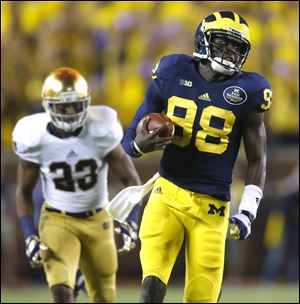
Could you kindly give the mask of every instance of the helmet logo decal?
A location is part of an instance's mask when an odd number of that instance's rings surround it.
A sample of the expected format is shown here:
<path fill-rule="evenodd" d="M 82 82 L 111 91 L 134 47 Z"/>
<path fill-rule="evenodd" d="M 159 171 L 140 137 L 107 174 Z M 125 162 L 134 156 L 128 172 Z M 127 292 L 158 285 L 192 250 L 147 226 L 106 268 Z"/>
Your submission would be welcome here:
<path fill-rule="evenodd" d="M 223 92 L 223 96 L 226 101 L 227 102 L 232 105 L 239 105 L 243 103 L 247 100 L 247 94 L 241 87 L 235 86 L 229 86 L 231 87 L 227 87 Z"/>

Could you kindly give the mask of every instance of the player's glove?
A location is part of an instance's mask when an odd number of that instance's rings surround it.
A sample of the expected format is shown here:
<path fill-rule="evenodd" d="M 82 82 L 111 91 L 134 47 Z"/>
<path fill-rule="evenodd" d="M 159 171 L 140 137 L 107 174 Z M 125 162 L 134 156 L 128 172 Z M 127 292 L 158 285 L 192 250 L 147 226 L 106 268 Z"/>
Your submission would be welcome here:
<path fill-rule="evenodd" d="M 81 290 L 86 293 L 86 288 L 85 284 L 84 277 L 80 269 L 78 269 L 76 275 L 76 279 L 74 289 L 74 298 L 76 298 L 78 297 Z"/>
<path fill-rule="evenodd" d="M 48 250 L 48 247 L 39 240 L 38 236 L 34 235 L 30 235 L 32 236 L 28 236 L 25 241 L 26 249 L 26 254 L 30 264 L 32 268 L 38 268 L 42 266 L 42 260 L 39 254 L 40 250 Z"/>
<path fill-rule="evenodd" d="M 251 231 L 251 225 L 253 221 L 253 215 L 246 211 L 241 211 L 241 213 L 235 215 L 229 218 L 229 222 L 234 225 L 230 228 L 230 234 L 237 240 L 243 240 L 247 238 L 250 235 Z"/>
<path fill-rule="evenodd" d="M 118 249 L 118 253 L 121 254 L 126 253 L 132 250 L 136 247 L 138 236 L 137 234 L 138 226 L 134 221 L 126 221 L 123 223 L 117 223 L 120 225 L 114 229 L 117 234 L 122 234 L 123 240 L 123 244 L 122 248 Z"/>
<path fill-rule="evenodd" d="M 230 228 L 230 233 L 236 240 L 244 240 L 250 235 L 251 231 L 251 225 L 256 217 L 257 211 L 261 200 L 263 196 L 262 190 L 257 185 L 249 184 L 244 187 L 244 189 L 239 207 L 239 213 L 229 218 L 229 222 L 234 225 Z"/>

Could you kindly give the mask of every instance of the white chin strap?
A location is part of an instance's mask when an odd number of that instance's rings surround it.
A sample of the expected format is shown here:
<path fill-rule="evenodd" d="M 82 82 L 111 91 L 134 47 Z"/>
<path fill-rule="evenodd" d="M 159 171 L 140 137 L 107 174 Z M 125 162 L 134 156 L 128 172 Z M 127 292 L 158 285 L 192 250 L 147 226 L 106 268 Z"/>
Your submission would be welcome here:
<path fill-rule="evenodd" d="M 212 59 L 209 58 L 209 59 L 211 62 L 211 66 L 213 70 L 221 74 L 226 75 L 233 75 L 235 71 L 234 68 L 235 67 L 234 63 L 231 62 L 227 60 L 223 59 L 223 60 L 219 57 L 215 57 Z M 227 68 L 220 64 L 221 63 L 226 65 L 229 67 Z"/>

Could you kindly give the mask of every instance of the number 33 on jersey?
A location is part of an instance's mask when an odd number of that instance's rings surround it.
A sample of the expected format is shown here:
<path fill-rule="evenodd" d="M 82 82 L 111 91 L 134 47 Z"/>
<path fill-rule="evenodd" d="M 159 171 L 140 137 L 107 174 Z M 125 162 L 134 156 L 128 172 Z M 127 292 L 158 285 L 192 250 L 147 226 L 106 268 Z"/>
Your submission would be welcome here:
<path fill-rule="evenodd" d="M 45 201 L 51 204 L 52 207 L 63 210 L 68 210 L 71 200 L 73 212 L 82 212 L 99 206 L 108 203 L 107 181 L 106 177 L 108 168 L 107 162 L 104 160 L 105 156 L 119 144 L 123 135 L 123 130 L 118 120 L 116 111 L 109 107 L 103 106 L 91 106 L 87 118 L 87 122 L 78 135 L 66 138 L 60 138 L 55 136 L 49 132 L 49 128 L 50 119 L 47 113 L 40 113 L 27 116 L 19 120 L 13 132 L 14 149 L 17 155 L 30 162 L 40 165 L 41 178 L 44 188 L 44 193 Z"/>

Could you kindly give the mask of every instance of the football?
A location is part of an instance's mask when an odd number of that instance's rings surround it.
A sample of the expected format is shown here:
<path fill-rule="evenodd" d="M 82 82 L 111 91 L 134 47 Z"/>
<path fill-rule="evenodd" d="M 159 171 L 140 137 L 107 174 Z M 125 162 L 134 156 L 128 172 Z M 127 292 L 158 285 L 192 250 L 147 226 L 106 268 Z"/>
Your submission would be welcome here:
<path fill-rule="evenodd" d="M 143 121 L 149 118 L 151 119 L 148 123 L 148 129 L 149 133 L 150 133 L 159 128 L 163 125 L 167 125 L 167 129 L 159 134 L 160 137 L 166 137 L 171 136 L 174 134 L 175 128 L 173 123 L 170 118 L 163 113 L 149 113 L 142 118 L 138 124 L 136 130 L 136 134 L 140 133 L 142 127 Z"/>

